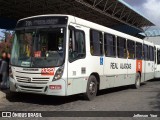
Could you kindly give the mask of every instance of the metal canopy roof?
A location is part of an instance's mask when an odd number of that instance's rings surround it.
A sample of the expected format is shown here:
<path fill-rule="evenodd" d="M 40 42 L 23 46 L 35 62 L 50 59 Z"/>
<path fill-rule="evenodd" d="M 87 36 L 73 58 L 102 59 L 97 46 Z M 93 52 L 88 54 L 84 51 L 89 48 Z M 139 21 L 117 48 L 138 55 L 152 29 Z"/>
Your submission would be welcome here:
<path fill-rule="evenodd" d="M 145 31 L 145 33 L 144 34 L 148 37 L 155 37 L 160 36 L 160 28 L 156 28 L 158 29 L 153 29 Z"/>
<path fill-rule="evenodd" d="M 0 19 L 3 18 L 8 18 L 13 20 L 17 20 L 26 17 L 35 15 L 46 14 L 68 14 L 76 16 L 105 26 L 113 28 L 118 25 L 122 25 L 122 26 L 126 25 L 138 30 L 142 30 L 141 27 L 149 26 L 153 26 L 154 24 L 127 5 L 121 0 L 0 0 Z M 0 24 L 0 29 L 4 26 Z"/>

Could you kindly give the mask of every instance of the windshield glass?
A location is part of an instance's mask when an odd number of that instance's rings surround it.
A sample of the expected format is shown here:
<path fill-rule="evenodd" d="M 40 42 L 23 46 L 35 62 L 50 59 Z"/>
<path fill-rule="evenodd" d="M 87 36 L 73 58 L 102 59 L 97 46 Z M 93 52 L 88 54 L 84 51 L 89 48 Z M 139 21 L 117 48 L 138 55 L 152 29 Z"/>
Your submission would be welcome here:
<path fill-rule="evenodd" d="M 64 61 L 65 51 L 65 30 L 66 32 L 65 28 L 42 28 L 44 29 L 39 29 L 21 30 L 17 30 L 15 36 L 12 51 L 11 60 L 11 64 L 16 66 L 31 67 L 51 67 L 58 66 L 62 65 Z"/>

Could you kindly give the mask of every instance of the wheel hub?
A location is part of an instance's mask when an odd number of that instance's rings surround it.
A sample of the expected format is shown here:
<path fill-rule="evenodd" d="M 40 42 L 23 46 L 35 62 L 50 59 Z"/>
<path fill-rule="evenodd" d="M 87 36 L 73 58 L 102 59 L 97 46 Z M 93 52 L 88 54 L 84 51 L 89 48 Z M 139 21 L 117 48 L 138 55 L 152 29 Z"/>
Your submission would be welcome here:
<path fill-rule="evenodd" d="M 91 82 L 89 86 L 89 88 L 90 94 L 94 94 L 96 90 L 96 86 L 94 82 Z"/>

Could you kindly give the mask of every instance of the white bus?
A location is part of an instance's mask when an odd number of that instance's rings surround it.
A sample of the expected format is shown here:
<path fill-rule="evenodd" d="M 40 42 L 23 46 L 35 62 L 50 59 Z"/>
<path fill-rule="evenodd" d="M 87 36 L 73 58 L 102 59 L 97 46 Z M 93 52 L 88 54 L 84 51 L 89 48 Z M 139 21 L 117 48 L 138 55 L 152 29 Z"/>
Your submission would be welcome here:
<path fill-rule="evenodd" d="M 156 62 L 155 67 L 155 78 L 160 78 L 160 45 L 155 45 L 155 55 L 156 53 L 155 60 L 155 64 Z"/>
<path fill-rule="evenodd" d="M 15 35 L 12 49 L 11 60 L 10 86 L 10 90 L 14 92 L 25 92 L 49 95 L 62 96 L 66 96 L 83 93 L 88 100 L 92 100 L 96 95 L 98 90 L 127 85 L 133 85 L 137 88 L 139 88 L 141 83 L 153 78 L 154 78 L 154 44 L 120 32 L 111 29 L 70 15 L 41 15 L 39 16 L 35 16 L 22 19 L 18 21 L 15 31 Z"/>

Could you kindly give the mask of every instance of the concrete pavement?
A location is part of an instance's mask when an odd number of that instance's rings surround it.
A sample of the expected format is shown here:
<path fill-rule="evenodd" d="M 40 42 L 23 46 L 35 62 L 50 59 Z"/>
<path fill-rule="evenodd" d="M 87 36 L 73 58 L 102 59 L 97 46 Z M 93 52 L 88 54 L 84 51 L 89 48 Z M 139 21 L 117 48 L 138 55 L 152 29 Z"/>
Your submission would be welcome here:
<path fill-rule="evenodd" d="M 5 98 L 7 93 L 9 93 L 9 89 L 5 90 L 1 90 L 0 88 L 0 101 Z"/>
<path fill-rule="evenodd" d="M 98 96 L 92 101 L 85 101 L 81 96 L 77 95 L 70 96 L 66 97 L 46 96 L 45 95 L 29 94 L 20 93 L 14 94 L 8 92 L 10 91 L 0 91 L 0 110 L 3 111 L 48 111 L 73 111 L 73 115 L 74 114 L 76 114 L 74 111 L 160 111 L 160 80 L 151 80 L 142 85 L 139 89 L 135 89 L 134 90 L 132 86 L 121 87 L 103 90 L 99 92 Z M 117 118 L 117 120 L 139 120 L 139 118 L 131 118 L 131 119 L 122 117 L 124 118 Z M 72 119 L 76 120 L 84 120 L 85 118 L 79 119 L 78 117 Z M 48 120 L 53 120 L 53 119 L 53 118 L 48 117 L 50 118 L 44 118 Z M 69 118 L 63 118 L 63 120 L 69 120 Z M 159 118 L 152 118 L 154 120 L 159 120 Z M 60 118 L 56 117 L 55 119 L 60 120 L 62 120 Z M 145 118 L 145 120 L 150 120 L 151 118 Z M 108 120 L 112 120 L 114 118 L 108 118 Z M 101 118 L 103 119 L 101 120 L 105 119 L 107 118 Z M 36 119 L 39 120 L 40 118 Z M 17 118 L 14 119 L 17 120 Z M 97 118 L 94 119 L 97 120 Z M 143 117 L 142 120 L 144 120 Z M 4 94 L 7 93 L 6 95 Z"/>

